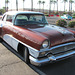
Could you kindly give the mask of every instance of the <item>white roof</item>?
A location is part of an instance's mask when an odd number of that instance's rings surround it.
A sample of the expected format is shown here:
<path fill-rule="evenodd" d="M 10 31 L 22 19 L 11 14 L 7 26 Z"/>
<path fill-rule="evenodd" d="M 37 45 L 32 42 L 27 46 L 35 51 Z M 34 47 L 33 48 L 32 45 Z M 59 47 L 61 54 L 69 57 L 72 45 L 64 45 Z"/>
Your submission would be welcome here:
<path fill-rule="evenodd" d="M 7 14 L 14 15 L 19 14 L 43 14 L 43 13 L 31 11 L 11 11 L 4 13 Z"/>

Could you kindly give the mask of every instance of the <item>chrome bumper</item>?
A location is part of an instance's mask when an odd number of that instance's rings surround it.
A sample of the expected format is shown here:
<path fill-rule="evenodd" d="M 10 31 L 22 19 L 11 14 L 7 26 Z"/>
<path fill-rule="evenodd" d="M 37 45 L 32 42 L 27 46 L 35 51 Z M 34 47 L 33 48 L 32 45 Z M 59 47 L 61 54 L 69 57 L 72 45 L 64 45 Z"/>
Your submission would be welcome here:
<path fill-rule="evenodd" d="M 71 57 L 70 56 L 75 54 L 75 51 L 73 50 L 63 53 L 55 55 L 52 55 L 48 57 L 37 59 L 31 56 L 29 56 L 30 62 L 32 64 L 37 66 L 41 66 L 43 64 L 48 63 L 52 63 L 54 61 L 60 60 L 61 59 L 62 60 L 67 57 Z"/>

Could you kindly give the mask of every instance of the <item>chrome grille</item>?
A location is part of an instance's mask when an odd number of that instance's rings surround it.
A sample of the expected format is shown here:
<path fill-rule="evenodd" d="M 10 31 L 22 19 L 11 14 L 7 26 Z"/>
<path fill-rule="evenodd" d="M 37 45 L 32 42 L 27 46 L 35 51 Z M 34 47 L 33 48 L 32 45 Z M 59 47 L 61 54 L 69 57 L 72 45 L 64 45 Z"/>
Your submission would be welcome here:
<path fill-rule="evenodd" d="M 70 50 L 75 49 L 75 43 L 69 43 L 67 44 L 63 44 L 55 47 L 50 50 L 50 53 L 55 54 L 62 52 L 64 52 Z"/>

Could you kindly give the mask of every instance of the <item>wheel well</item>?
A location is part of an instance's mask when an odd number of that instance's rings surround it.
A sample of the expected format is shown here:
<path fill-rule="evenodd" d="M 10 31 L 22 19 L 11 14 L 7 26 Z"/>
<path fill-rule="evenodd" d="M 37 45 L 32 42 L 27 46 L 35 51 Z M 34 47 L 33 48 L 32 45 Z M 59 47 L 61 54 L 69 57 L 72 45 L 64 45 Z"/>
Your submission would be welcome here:
<path fill-rule="evenodd" d="M 18 52 L 23 58 L 24 56 L 24 45 L 20 43 L 18 45 Z"/>

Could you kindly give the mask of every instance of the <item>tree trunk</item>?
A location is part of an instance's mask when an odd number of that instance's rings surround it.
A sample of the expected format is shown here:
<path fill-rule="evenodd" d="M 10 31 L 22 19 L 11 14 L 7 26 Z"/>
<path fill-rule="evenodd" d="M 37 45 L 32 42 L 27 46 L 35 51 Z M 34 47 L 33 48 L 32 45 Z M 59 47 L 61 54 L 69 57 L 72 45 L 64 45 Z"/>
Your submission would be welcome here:
<path fill-rule="evenodd" d="M 5 13 L 6 11 L 6 0 L 5 1 Z"/>
<path fill-rule="evenodd" d="M 50 16 L 51 8 L 51 0 L 50 0 L 49 5 L 49 14 Z"/>
<path fill-rule="evenodd" d="M 31 11 L 33 11 L 33 0 L 31 0 Z"/>
<path fill-rule="evenodd" d="M 43 14 L 44 12 L 44 3 L 43 5 Z"/>
<path fill-rule="evenodd" d="M 24 0 L 23 2 L 23 12 L 24 10 Z"/>
<path fill-rule="evenodd" d="M 64 13 L 65 11 L 65 1 L 64 3 Z"/>
<path fill-rule="evenodd" d="M 18 0 L 16 0 L 16 11 L 18 11 Z"/>
<path fill-rule="evenodd" d="M 70 10 L 70 0 L 69 1 L 69 12 Z"/>
<path fill-rule="evenodd" d="M 58 12 L 58 0 L 57 1 L 57 14 Z"/>
<path fill-rule="evenodd" d="M 72 11 L 72 1 L 71 3 L 71 13 Z"/>

